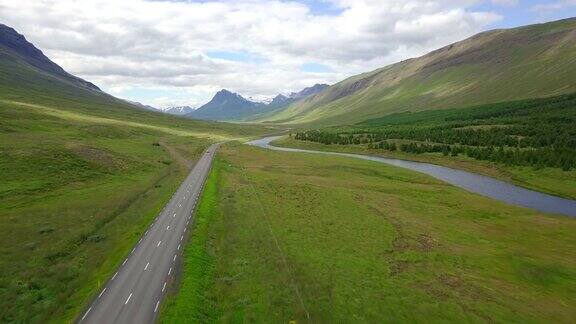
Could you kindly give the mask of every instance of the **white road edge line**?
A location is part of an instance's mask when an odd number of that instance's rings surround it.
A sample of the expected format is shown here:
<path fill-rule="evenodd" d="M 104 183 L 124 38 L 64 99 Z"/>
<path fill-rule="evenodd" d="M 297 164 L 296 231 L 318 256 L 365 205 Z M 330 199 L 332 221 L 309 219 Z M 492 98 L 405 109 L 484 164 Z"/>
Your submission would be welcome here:
<path fill-rule="evenodd" d="M 125 305 L 128 303 L 132 295 L 132 294 L 131 292 L 125 302 Z"/>
<path fill-rule="evenodd" d="M 172 268 L 171 266 L 168 273 L 169 276 L 171 274 Z"/>
<path fill-rule="evenodd" d="M 146 271 L 150 263 L 148 262 L 145 267 L 144 270 L 145 271 Z"/>
<path fill-rule="evenodd" d="M 163 293 L 166 287 L 166 282 L 164 282 L 162 290 Z"/>
<path fill-rule="evenodd" d="M 173 258 L 173 263 L 176 259 L 176 253 Z"/>
<path fill-rule="evenodd" d="M 99 298 L 103 295 L 107 288 L 106 286 L 99 295 L 98 298 Z"/>
<path fill-rule="evenodd" d="M 156 313 L 159 305 L 159 299 L 156 304 L 154 309 L 154 313 Z"/>
<path fill-rule="evenodd" d="M 114 280 L 118 273 L 117 271 L 112 278 L 112 280 Z"/>
<path fill-rule="evenodd" d="M 90 307 L 84 315 L 81 320 L 81 321 L 85 319 L 85 318 L 91 310 L 92 307 Z"/>
<path fill-rule="evenodd" d="M 159 247 L 162 241 L 159 241 L 157 245 L 157 247 Z"/>
<path fill-rule="evenodd" d="M 177 249 L 179 250 L 180 248 L 180 244 L 179 244 Z"/>
<path fill-rule="evenodd" d="M 126 258 L 122 264 L 123 267 L 127 261 L 127 260 Z"/>

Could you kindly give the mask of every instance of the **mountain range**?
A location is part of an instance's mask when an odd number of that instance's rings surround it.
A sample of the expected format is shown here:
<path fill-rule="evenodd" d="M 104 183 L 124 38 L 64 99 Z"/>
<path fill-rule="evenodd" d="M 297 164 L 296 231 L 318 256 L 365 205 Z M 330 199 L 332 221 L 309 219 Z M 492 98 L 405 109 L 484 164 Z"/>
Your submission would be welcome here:
<path fill-rule="evenodd" d="M 576 92 L 576 18 L 562 20 L 510 29 L 495 30 L 481 33 L 459 42 L 444 47 L 417 58 L 410 59 L 346 79 L 331 86 L 319 84 L 296 93 L 276 95 L 269 103 L 252 101 L 228 90 L 221 90 L 206 104 L 195 110 L 189 107 L 178 107 L 166 112 L 197 119 L 227 121 L 251 121 L 283 124 L 324 126 L 350 124 L 399 112 L 463 107 L 482 104 L 553 96 Z M 120 105 L 127 108 L 150 111 L 150 107 L 116 98 L 107 94 L 90 82 L 69 74 L 13 29 L 0 23 L 0 80 L 4 100 L 18 100 L 29 97 L 27 93 L 34 92 L 38 97 L 49 98 L 58 97 L 77 102 L 82 97 L 100 103 L 103 111 L 110 109 L 109 104 Z"/>
<path fill-rule="evenodd" d="M 248 120 L 260 117 L 266 114 L 272 113 L 289 105 L 319 93 L 330 86 L 326 84 L 318 84 L 304 89 L 298 92 L 293 92 L 287 95 L 280 94 L 273 98 L 269 103 L 250 100 L 245 98 L 239 94 L 225 89 L 221 90 L 207 103 L 195 110 L 188 106 L 168 108 L 165 112 L 177 115 L 184 115 L 191 118 L 206 120 L 237 121 Z"/>
<path fill-rule="evenodd" d="M 449 45 L 418 58 L 410 59 L 346 79 L 305 100 L 296 102 L 277 112 L 259 119 L 259 121 L 289 124 L 311 124 L 319 126 L 350 124 L 398 112 L 465 107 L 473 105 L 552 96 L 576 92 L 576 18 L 510 29 L 495 30 L 481 33 L 459 42 Z"/>

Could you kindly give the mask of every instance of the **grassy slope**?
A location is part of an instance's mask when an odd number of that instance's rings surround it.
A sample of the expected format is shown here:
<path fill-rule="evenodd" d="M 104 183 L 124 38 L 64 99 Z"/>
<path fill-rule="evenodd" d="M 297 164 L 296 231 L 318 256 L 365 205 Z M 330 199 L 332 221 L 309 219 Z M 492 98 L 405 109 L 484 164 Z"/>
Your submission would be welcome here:
<path fill-rule="evenodd" d="M 548 216 L 499 203 L 458 189 L 417 173 L 369 162 L 350 159 L 266 151 L 245 146 L 227 145 L 220 152 L 217 173 L 212 175 L 211 184 L 219 183 L 218 190 L 203 198 L 202 205 L 208 214 L 197 229 L 203 234 L 186 247 L 183 288 L 164 312 L 164 322 L 268 322 L 307 321 L 307 313 L 313 322 L 570 322 L 576 315 L 571 305 L 576 295 L 576 256 L 574 252 L 576 223 L 574 219 Z M 196 266 L 199 259 L 203 267 Z"/>
<path fill-rule="evenodd" d="M 336 125 L 349 124 L 396 112 L 469 106 L 477 104 L 543 97 L 576 92 L 576 67 L 573 63 L 576 55 L 576 18 L 539 25 L 534 25 L 508 30 L 500 30 L 481 34 L 441 49 L 419 58 L 405 61 L 368 73 L 350 78 L 332 86 L 322 93 L 304 102 L 293 105 L 266 120 L 279 123 L 326 125 Z M 361 90 L 348 95 L 356 87 Z M 348 94 L 340 99 L 340 94 Z"/>
<path fill-rule="evenodd" d="M 412 154 L 399 151 L 391 151 L 379 149 L 368 149 L 366 145 L 326 145 L 319 143 L 299 141 L 289 137 L 286 137 L 274 142 L 275 145 L 289 147 L 323 151 L 329 151 L 364 154 L 403 159 L 431 163 L 478 173 L 512 183 L 523 187 L 567 198 L 576 199 L 576 171 L 566 171 L 556 168 L 541 168 L 537 169 L 530 167 L 509 166 L 485 161 L 480 161 L 464 156 L 453 157 L 451 156 L 444 156 L 439 153 Z"/>
<path fill-rule="evenodd" d="M 242 138 L 268 132 L 262 127 L 200 122 L 138 110 L 109 96 L 80 89 L 34 69 L 0 50 L 0 184 L 0 302 L 0 322 L 56 322 L 71 321 L 111 275 L 186 174 L 196 158 L 211 141 L 230 138 Z"/>

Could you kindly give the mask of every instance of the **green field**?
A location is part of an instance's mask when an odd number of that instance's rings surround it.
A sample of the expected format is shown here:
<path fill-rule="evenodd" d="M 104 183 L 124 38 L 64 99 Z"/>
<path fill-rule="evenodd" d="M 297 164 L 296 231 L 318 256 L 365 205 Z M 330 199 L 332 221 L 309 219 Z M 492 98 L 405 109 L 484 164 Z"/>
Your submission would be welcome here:
<path fill-rule="evenodd" d="M 386 322 L 571 322 L 576 314 L 572 304 L 576 297 L 575 219 L 547 216 L 530 210 L 514 207 L 466 192 L 421 174 L 366 161 L 336 157 L 269 151 L 230 143 L 222 148 L 202 201 L 193 238 L 185 250 L 184 269 L 180 292 L 172 298 L 163 311 L 163 322 Z"/>
<path fill-rule="evenodd" d="M 107 280 L 189 171 L 195 160 L 209 143 L 226 138 L 243 138 L 265 133 L 264 127 L 242 126 L 191 121 L 152 113 L 144 113 L 111 103 L 106 104 L 96 100 L 74 102 L 64 99 L 45 100 L 41 105 L 37 95 L 29 102 L 0 100 L 0 256 L 0 322 L 51 322 L 71 321 Z"/>

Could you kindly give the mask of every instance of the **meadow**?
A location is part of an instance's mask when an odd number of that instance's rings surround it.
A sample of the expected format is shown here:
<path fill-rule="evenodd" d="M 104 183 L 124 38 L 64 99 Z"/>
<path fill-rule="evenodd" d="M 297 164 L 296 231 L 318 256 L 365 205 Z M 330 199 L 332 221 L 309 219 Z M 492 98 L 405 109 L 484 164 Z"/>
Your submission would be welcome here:
<path fill-rule="evenodd" d="M 193 237 L 185 249 L 183 275 L 179 292 L 173 295 L 163 310 L 162 322 L 404 322 L 570 322 L 576 314 L 572 305 L 576 295 L 575 219 L 540 214 L 534 211 L 511 206 L 469 193 L 421 174 L 371 162 L 345 158 L 272 151 L 231 143 L 222 147 L 201 202 Z"/>
<path fill-rule="evenodd" d="M 264 127 L 258 127 L 199 122 L 135 110 L 114 102 L 80 100 L 76 102 L 56 97 L 49 99 L 39 94 L 26 101 L 22 93 L 15 92 L 0 101 L 0 236 L 0 322 L 71 322 L 108 279 L 190 170 L 195 160 L 211 142 L 233 138 L 243 138 L 264 133 Z"/>

